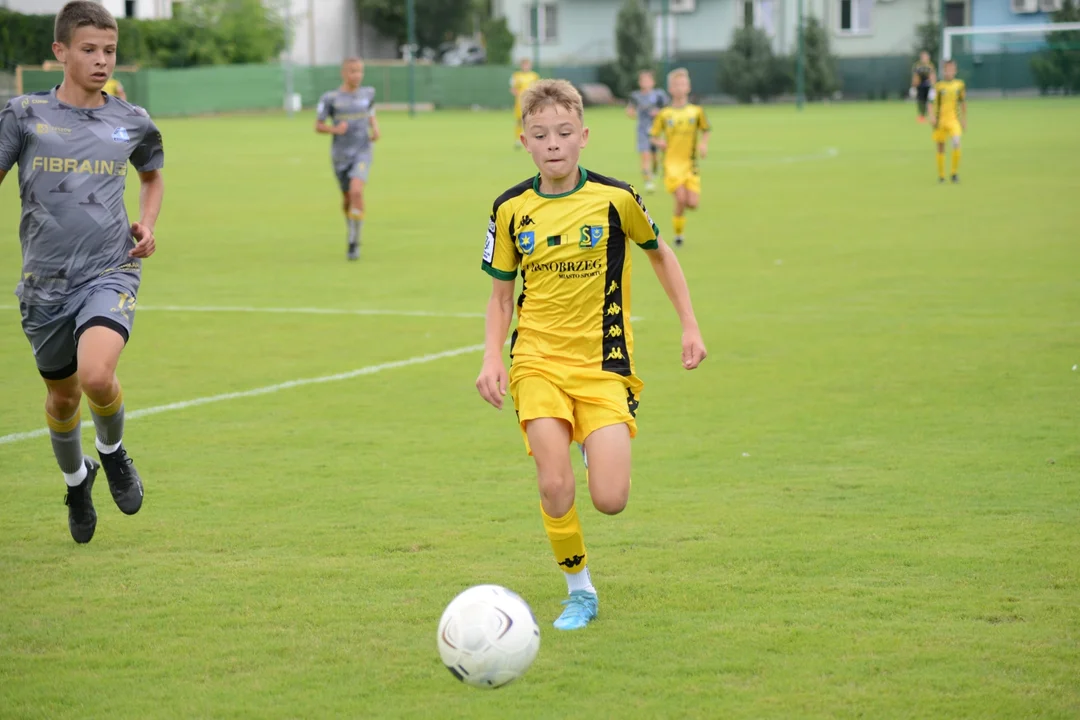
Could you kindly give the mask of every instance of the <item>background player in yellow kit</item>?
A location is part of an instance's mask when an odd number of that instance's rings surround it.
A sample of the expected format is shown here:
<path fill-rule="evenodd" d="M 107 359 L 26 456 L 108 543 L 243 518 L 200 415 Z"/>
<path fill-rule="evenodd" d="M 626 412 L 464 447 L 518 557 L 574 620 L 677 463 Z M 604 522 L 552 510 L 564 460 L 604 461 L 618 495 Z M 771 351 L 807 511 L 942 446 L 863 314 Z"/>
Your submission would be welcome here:
<path fill-rule="evenodd" d="M 961 135 L 966 128 L 967 116 L 966 94 L 964 82 L 956 78 L 956 61 L 948 60 L 944 66 L 944 79 L 934 85 L 935 96 L 931 121 L 934 129 L 933 138 L 937 148 L 937 164 L 939 183 L 945 182 L 945 143 L 950 140 L 953 148 L 951 162 L 951 179 L 954 184 L 959 182 L 958 172 L 961 156 Z"/>
<path fill-rule="evenodd" d="M 521 148 L 520 139 L 522 132 L 522 121 L 521 98 L 524 92 L 540 79 L 540 75 L 532 70 L 532 63 L 530 59 L 525 58 L 520 61 L 520 70 L 513 73 L 510 82 L 510 91 L 514 98 L 514 118 L 515 124 L 514 149 Z"/>
<path fill-rule="evenodd" d="M 544 527 L 569 589 L 566 608 L 553 625 L 562 631 L 583 628 L 596 616 L 598 605 L 575 503 L 575 481 L 570 459 L 570 442 L 583 443 L 588 454 L 588 486 L 595 508 L 612 516 L 626 507 L 630 489 L 631 439 L 636 433 L 635 417 L 642 385 L 635 372 L 630 314 L 631 253 L 634 245 L 644 249 L 682 324 L 682 367 L 693 370 L 705 359 L 706 351 L 691 304 L 687 283 L 674 252 L 664 243 L 632 186 L 581 168 L 577 160 L 588 139 L 580 94 L 564 80 L 541 80 L 522 96 L 525 133 L 520 138 L 540 171 L 496 198 L 487 230 L 482 269 L 494 278 L 486 316 L 484 361 L 476 385 L 483 398 L 500 410 L 509 385 L 526 446 L 536 463 Z M 518 306 L 519 323 L 511 342 L 509 376 L 503 362 L 503 347 L 513 317 L 515 280 L 519 267 L 523 280 Z"/>
<path fill-rule="evenodd" d="M 691 86 L 689 74 L 685 68 L 679 68 L 670 72 L 667 79 L 671 105 L 662 109 L 655 117 L 651 131 L 656 146 L 664 150 L 664 183 L 667 191 L 674 194 L 674 206 L 673 229 L 675 236 L 675 247 L 682 246 L 686 210 L 698 208 L 701 185 L 697 162 L 698 157 L 705 158 L 707 151 L 710 127 L 702 107 L 688 103 Z"/>

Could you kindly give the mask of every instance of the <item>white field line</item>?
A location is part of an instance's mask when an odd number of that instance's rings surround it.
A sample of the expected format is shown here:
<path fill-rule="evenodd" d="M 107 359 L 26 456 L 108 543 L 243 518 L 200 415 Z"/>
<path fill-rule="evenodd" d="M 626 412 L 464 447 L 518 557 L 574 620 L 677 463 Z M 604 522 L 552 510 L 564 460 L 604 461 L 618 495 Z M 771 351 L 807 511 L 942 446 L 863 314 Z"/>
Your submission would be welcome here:
<path fill-rule="evenodd" d="M 310 385 L 342 381 L 404 367 L 429 363 L 434 361 L 480 351 L 484 349 L 484 344 L 475 344 L 445 351 L 359 368 L 351 371 L 330 375 L 295 380 L 248 390 L 209 396 L 147 408 L 134 410 L 126 413 L 126 419 L 132 419 L 219 402 L 271 394 L 284 390 Z M 40 437 L 47 436 L 49 432 L 47 428 L 39 429 L 0 436 L 0 446 Z"/>
<path fill-rule="evenodd" d="M 241 306 L 221 306 L 137 305 L 137 312 L 179 312 L 202 313 L 245 313 L 280 314 L 339 315 L 372 316 L 420 317 L 429 318 L 460 318 L 469 319 L 484 318 L 484 313 L 461 313 L 437 311 L 417 311 L 366 309 L 313 308 L 307 307 L 285 308 Z M 17 305 L 0 305 L 1 310 L 19 310 Z"/>

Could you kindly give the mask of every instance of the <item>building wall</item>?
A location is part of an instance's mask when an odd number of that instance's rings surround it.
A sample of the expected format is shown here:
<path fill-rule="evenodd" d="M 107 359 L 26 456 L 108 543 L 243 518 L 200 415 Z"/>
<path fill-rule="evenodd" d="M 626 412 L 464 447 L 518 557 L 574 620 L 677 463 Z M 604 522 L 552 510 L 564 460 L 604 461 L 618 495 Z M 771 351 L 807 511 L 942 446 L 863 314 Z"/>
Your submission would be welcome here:
<path fill-rule="evenodd" d="M 287 54 L 295 64 L 308 66 L 338 64 L 347 57 L 357 55 L 370 59 L 398 58 L 399 54 L 394 42 L 381 37 L 371 27 L 361 26 L 354 0 L 289 0 L 292 35 L 292 45 Z"/>
<path fill-rule="evenodd" d="M 30 14 L 56 14 L 68 0 L 0 0 L 0 7 L 18 12 Z M 149 19 L 168 18 L 172 17 L 172 0 L 134 0 L 134 18 Z M 115 17 L 126 17 L 126 5 L 124 0 L 99 0 Z"/>

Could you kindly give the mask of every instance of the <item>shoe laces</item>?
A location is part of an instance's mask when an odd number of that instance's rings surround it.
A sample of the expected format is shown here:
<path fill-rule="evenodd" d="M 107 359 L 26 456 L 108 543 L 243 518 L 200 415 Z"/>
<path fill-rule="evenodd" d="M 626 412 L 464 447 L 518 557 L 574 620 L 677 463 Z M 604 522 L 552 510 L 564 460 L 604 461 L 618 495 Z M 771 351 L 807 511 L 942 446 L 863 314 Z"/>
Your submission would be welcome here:
<path fill-rule="evenodd" d="M 595 614 L 597 602 L 597 598 L 595 594 L 584 590 L 579 590 L 571 593 L 569 598 L 560 603 L 567 608 L 563 613 L 564 617 L 586 618 Z"/>

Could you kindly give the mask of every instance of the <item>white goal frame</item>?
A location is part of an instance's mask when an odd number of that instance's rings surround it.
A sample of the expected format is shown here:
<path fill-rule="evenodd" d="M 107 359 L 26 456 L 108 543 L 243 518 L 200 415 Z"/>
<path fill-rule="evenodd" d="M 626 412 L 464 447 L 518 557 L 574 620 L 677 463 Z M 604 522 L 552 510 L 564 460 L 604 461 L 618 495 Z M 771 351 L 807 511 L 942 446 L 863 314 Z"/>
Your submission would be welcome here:
<path fill-rule="evenodd" d="M 958 36 L 983 35 L 1013 33 L 1017 34 L 1024 33 L 1045 33 L 1065 31 L 1080 31 L 1080 22 L 1069 22 L 1067 23 L 1049 23 L 1014 25 L 984 26 L 957 26 L 944 28 L 942 38 L 942 63 L 952 59 L 952 38 Z"/>

